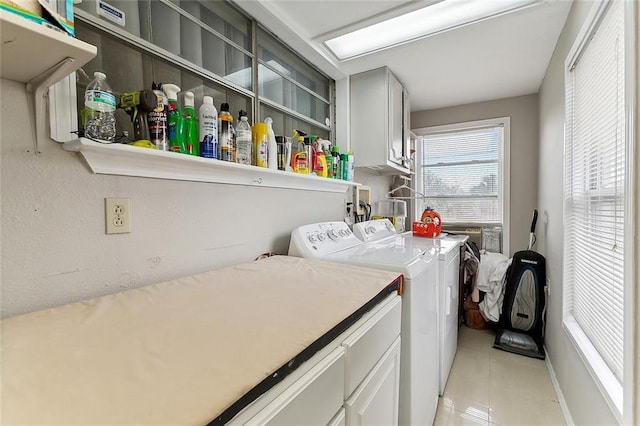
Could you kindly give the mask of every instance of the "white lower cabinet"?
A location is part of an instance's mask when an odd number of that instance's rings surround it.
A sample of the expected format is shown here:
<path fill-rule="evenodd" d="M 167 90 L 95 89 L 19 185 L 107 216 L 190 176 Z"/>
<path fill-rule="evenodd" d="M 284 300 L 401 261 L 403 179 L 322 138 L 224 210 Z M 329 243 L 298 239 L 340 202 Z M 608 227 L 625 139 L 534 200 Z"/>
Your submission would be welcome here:
<path fill-rule="evenodd" d="M 370 373 L 345 403 L 347 425 L 398 425 L 399 403 L 400 351 L 400 336 L 397 339 Z"/>
<path fill-rule="evenodd" d="M 327 425 L 332 419 L 343 403 L 344 375 L 345 364 L 344 349 L 339 346 L 314 366 L 303 376 L 290 386 L 255 416 L 245 424 L 250 425 L 298 426 L 303 425 Z"/>
<path fill-rule="evenodd" d="M 339 411 L 329 423 L 327 426 L 346 426 L 346 418 L 345 409 L 341 408 Z"/>
<path fill-rule="evenodd" d="M 382 425 L 389 426 L 398 424 L 400 357 L 401 297 L 392 294 L 326 347 L 281 382 L 236 416 L 229 424 L 236 425 L 271 425 L 275 426 L 300 425 L 310 426 L 315 425 L 345 426 L 354 425 Z"/>

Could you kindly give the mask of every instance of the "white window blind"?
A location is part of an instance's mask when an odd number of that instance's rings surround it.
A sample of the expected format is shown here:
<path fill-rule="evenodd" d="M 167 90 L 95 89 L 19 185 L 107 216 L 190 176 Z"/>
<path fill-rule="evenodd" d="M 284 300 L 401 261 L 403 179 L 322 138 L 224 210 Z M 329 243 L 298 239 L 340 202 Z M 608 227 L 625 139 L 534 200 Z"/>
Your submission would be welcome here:
<path fill-rule="evenodd" d="M 570 64 L 566 85 L 567 127 L 565 154 L 564 273 L 565 297 L 565 310 L 576 322 L 621 385 L 623 373 L 624 237 L 625 170 L 624 2 L 616 1 L 610 4 L 591 38 L 576 55 L 576 60 Z"/>
<path fill-rule="evenodd" d="M 439 213 L 445 223 L 465 223 L 502 224 L 503 183 L 501 159 L 501 152 L 504 136 L 504 125 L 496 125 L 488 127 L 469 128 L 422 136 L 420 140 L 422 147 L 421 167 L 422 171 L 422 190 L 431 206 Z"/>

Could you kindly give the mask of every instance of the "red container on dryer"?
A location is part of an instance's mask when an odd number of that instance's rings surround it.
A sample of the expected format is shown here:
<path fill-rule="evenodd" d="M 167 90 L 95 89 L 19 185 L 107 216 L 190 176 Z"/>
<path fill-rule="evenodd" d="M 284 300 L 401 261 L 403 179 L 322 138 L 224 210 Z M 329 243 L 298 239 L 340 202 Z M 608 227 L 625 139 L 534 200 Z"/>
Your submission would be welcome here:
<path fill-rule="evenodd" d="M 435 211 L 429 207 L 428 207 L 423 211 L 420 222 L 413 222 L 412 231 L 413 235 L 419 236 L 430 237 L 436 237 L 440 235 L 442 226 L 441 216 Z"/>

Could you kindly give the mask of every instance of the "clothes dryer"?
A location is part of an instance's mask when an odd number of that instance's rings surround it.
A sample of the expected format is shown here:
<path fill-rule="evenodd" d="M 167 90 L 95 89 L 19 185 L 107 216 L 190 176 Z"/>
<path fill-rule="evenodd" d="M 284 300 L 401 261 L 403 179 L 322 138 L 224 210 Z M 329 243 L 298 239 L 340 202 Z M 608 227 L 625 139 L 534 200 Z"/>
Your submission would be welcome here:
<path fill-rule="evenodd" d="M 460 248 L 468 238 L 467 236 L 451 235 L 441 235 L 440 237 L 432 238 L 413 236 L 412 232 L 406 232 L 397 235 L 396 239 L 384 239 L 388 246 L 405 247 L 409 250 L 429 250 L 437 256 L 438 262 L 437 297 L 437 313 L 438 347 L 439 395 L 443 395 L 457 349 L 457 345 L 459 322 L 459 315 L 458 311 L 459 299 Z M 376 230 L 375 221 L 367 221 L 354 224 L 353 233 L 361 240 L 366 242 L 379 240 Z"/>
<path fill-rule="evenodd" d="M 400 272 L 404 275 L 402 304 L 399 425 L 430 425 L 434 422 L 438 399 L 438 389 L 439 383 L 438 370 L 437 295 L 436 287 L 437 275 L 437 257 L 434 251 L 429 249 L 394 245 L 397 235 L 393 226 L 388 220 L 380 220 L 370 224 L 370 233 L 377 236 L 366 242 L 359 240 L 344 222 L 331 222 L 311 224 L 297 228 L 292 232 L 289 250 L 289 255 Z"/>

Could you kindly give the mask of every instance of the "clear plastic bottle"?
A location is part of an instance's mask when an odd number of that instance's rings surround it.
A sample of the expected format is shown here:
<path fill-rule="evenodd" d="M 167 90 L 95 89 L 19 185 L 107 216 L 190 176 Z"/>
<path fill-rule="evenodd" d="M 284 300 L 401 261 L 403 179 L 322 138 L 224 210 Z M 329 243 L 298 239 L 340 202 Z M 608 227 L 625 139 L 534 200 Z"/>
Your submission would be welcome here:
<path fill-rule="evenodd" d="M 85 94 L 85 105 L 86 109 L 85 122 L 85 135 L 90 138 L 111 142 L 115 141 L 116 131 L 116 120 L 114 115 L 116 107 L 116 99 L 111 90 L 106 80 L 106 75 L 101 72 L 94 72 L 94 78 L 87 87 Z"/>
<path fill-rule="evenodd" d="M 235 128 L 236 134 L 236 162 L 240 164 L 251 165 L 253 160 L 252 139 L 252 132 L 248 120 L 247 114 L 244 110 L 240 110 L 239 115 L 240 118 Z"/>

